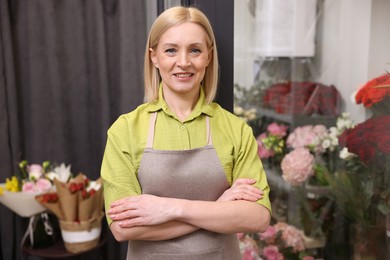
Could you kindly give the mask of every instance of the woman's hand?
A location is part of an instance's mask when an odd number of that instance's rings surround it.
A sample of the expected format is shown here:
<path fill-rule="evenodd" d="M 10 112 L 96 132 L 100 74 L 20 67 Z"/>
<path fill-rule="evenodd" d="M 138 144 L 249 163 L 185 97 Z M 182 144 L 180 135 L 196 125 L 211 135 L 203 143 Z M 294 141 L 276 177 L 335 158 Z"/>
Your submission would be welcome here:
<path fill-rule="evenodd" d="M 258 189 L 258 188 L 252 185 L 257 181 L 253 179 L 241 178 L 242 179 L 237 179 L 230 188 L 225 191 L 217 200 L 218 201 L 225 201 L 244 200 L 254 202 L 261 198 L 262 198 L 263 192 L 263 191 Z"/>
<path fill-rule="evenodd" d="M 172 215 L 173 217 L 174 208 L 169 201 L 169 199 L 151 195 L 144 194 L 142 195 L 132 196 L 126 197 L 116 201 L 111 204 L 111 208 L 108 212 L 109 217 L 113 220 L 117 222 L 119 226 L 124 227 L 130 227 L 150 225 L 156 225 L 164 223 L 173 220 Z"/>

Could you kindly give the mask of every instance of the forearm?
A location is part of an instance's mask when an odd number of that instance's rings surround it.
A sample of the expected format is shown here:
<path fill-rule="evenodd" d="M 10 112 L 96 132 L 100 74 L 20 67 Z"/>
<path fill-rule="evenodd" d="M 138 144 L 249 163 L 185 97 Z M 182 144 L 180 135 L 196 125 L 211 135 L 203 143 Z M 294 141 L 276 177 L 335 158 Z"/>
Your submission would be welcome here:
<path fill-rule="evenodd" d="M 254 232 L 264 232 L 268 227 L 270 220 L 270 212 L 264 207 L 256 203 L 242 200 L 219 202 L 196 201 L 182 200 L 177 200 L 176 205 L 179 210 L 176 210 L 176 219 L 198 227 L 204 229 L 220 233 Z"/>
<path fill-rule="evenodd" d="M 108 212 L 109 217 L 116 222 L 118 226 L 122 228 L 143 227 L 151 227 L 174 221 L 182 222 L 200 228 L 220 233 L 255 232 L 265 231 L 269 224 L 270 218 L 270 213 L 267 208 L 254 202 L 261 198 L 261 194 L 256 192 L 251 192 L 252 187 L 244 184 L 244 188 L 234 185 L 227 191 L 216 201 L 197 201 L 181 199 L 160 197 L 145 194 L 137 196 L 129 196 L 112 203 L 111 208 Z M 140 239 L 137 233 L 130 236 L 125 236 L 135 239 Z M 153 235 L 152 237 L 162 237 Z"/>
<path fill-rule="evenodd" d="M 113 221 L 110 226 L 110 229 L 116 240 L 120 242 L 131 240 L 144 240 L 155 241 L 171 239 L 185 235 L 193 232 L 200 229 L 194 226 L 183 222 L 177 221 L 172 221 L 157 225 L 145 226 L 125 227 L 121 227 L 119 224 L 120 222 Z"/>

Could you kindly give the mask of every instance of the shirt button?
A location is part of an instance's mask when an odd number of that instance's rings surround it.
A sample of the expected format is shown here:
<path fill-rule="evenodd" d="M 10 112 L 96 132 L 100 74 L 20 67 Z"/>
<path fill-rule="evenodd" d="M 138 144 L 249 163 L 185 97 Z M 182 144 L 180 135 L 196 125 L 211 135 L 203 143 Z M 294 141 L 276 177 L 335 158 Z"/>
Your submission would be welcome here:
<path fill-rule="evenodd" d="M 181 126 L 181 129 L 184 130 L 185 128 L 185 126 Z"/>

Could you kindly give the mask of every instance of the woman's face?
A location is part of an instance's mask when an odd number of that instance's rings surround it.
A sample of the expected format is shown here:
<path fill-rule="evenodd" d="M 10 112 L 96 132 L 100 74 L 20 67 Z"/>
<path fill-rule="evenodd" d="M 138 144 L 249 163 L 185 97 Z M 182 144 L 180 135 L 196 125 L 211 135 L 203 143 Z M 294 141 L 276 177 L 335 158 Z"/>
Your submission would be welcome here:
<path fill-rule="evenodd" d="M 164 96 L 167 94 L 179 96 L 197 96 L 199 93 L 200 84 L 204 77 L 206 68 L 210 62 L 212 53 L 206 43 L 207 35 L 204 29 L 200 26 L 194 23 L 187 22 L 168 29 L 161 37 L 158 45 L 155 50 L 151 49 L 151 59 L 155 67 L 158 68 L 161 77 L 164 90 Z"/>

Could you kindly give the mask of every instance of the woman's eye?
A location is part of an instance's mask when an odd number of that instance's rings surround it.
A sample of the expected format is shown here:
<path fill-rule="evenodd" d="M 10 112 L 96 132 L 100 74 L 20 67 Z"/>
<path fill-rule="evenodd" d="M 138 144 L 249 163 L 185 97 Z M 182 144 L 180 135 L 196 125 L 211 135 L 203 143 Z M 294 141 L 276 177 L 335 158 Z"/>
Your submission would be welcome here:
<path fill-rule="evenodd" d="M 170 49 L 166 49 L 165 52 L 165 53 L 172 54 L 176 52 L 176 50 L 172 48 L 168 48 Z"/>
<path fill-rule="evenodd" d="M 192 50 L 191 48 L 191 53 L 201 53 L 201 50 L 197 48 L 193 48 Z"/>

